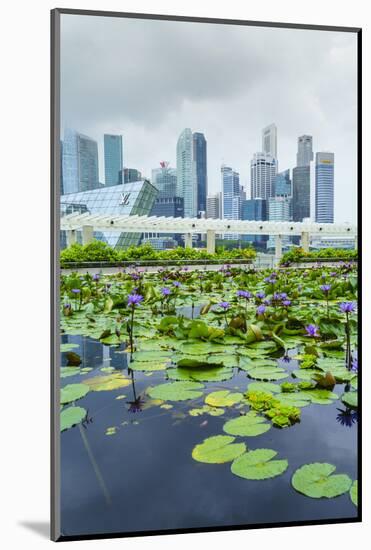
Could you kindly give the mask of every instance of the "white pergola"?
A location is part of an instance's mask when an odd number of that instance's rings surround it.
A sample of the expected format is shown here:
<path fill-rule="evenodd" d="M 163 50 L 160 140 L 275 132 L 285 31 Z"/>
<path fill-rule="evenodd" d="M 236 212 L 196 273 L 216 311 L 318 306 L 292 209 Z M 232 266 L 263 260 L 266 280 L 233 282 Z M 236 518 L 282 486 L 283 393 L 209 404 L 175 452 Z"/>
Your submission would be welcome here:
<path fill-rule="evenodd" d="M 326 236 L 354 238 L 356 247 L 357 227 L 349 224 L 298 222 L 256 221 L 238 220 L 185 218 L 127 215 L 106 215 L 74 212 L 61 218 L 61 230 L 67 231 L 67 244 L 69 245 L 76 241 L 76 230 L 82 230 L 82 237 L 84 245 L 92 240 L 94 231 L 118 231 L 128 233 L 152 233 L 185 234 L 185 246 L 192 247 L 192 234 L 206 234 L 207 242 L 207 252 L 215 253 L 215 234 L 266 235 L 275 236 L 275 255 L 278 260 L 282 255 L 282 236 L 300 236 L 302 249 L 309 251 L 310 236 Z"/>

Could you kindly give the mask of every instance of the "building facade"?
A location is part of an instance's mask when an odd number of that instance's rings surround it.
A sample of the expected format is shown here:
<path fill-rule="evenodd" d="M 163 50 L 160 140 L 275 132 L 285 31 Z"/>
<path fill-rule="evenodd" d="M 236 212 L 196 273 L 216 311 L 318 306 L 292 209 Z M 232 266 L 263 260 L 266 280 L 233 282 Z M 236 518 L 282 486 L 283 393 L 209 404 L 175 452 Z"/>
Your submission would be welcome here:
<path fill-rule="evenodd" d="M 304 136 L 299 136 L 298 140 L 297 161 L 297 167 L 304 166 L 309 166 L 311 161 L 313 160 L 313 140 L 312 136 L 306 135 L 302 135 Z"/>
<path fill-rule="evenodd" d="M 290 221 L 291 217 L 291 198 L 288 196 L 276 196 L 268 199 L 267 203 L 268 217 L 268 221 L 279 221 L 285 222 Z M 275 245 L 275 236 L 269 238 L 267 245 L 267 248 L 274 247 Z M 290 241 L 290 236 L 282 236 L 282 245 L 287 246 Z"/>
<path fill-rule="evenodd" d="M 135 182 L 140 181 L 143 179 L 140 171 L 134 168 L 123 168 L 119 173 L 119 182 L 120 184 L 127 183 L 131 183 Z"/>
<path fill-rule="evenodd" d="M 156 188 L 146 180 L 132 183 L 105 187 L 93 190 L 62 195 L 60 200 L 61 216 L 65 215 L 71 211 L 79 209 L 83 212 L 88 212 L 92 214 L 111 215 L 149 215 L 154 205 L 157 194 Z M 112 246 L 119 249 L 126 248 L 133 245 L 138 245 L 141 237 L 141 233 L 125 233 L 118 231 L 106 231 L 95 232 L 94 237 L 98 240 L 102 240 Z"/>
<path fill-rule="evenodd" d="M 177 191 L 176 195 L 184 198 L 184 217 L 197 217 L 197 183 L 194 158 L 193 153 L 193 136 L 190 128 L 186 128 L 180 135 L 177 142 L 177 148 L 176 152 L 177 158 Z"/>
<path fill-rule="evenodd" d="M 64 194 L 82 192 L 100 187 L 99 178 L 98 151 L 98 147 L 97 142 L 90 138 L 71 129 L 66 129 L 64 133 L 62 156 L 63 190 Z"/>
<path fill-rule="evenodd" d="M 255 153 L 253 158 L 251 161 L 251 190 L 250 195 L 252 199 L 258 198 L 267 199 L 273 195 L 273 182 L 277 173 L 277 161 L 271 154 L 262 152 L 264 153 Z"/>
<path fill-rule="evenodd" d="M 279 173 L 275 176 L 273 183 L 273 196 L 292 196 L 292 188 L 290 176 L 290 170 L 286 170 Z"/>
<path fill-rule="evenodd" d="M 315 173 L 315 221 L 321 223 L 334 223 L 334 153 L 328 152 L 316 152 Z"/>
<path fill-rule="evenodd" d="M 120 183 L 120 172 L 123 168 L 123 144 L 122 135 L 104 134 L 104 156 L 105 178 L 105 185 L 108 186 L 116 185 Z"/>
<path fill-rule="evenodd" d="M 292 205 L 293 221 L 303 221 L 304 218 L 310 218 L 310 186 L 311 188 L 310 165 L 306 166 L 298 166 L 293 169 L 293 192 Z"/>
<path fill-rule="evenodd" d="M 206 217 L 210 219 L 221 219 L 222 217 L 221 206 L 221 193 L 219 192 L 212 195 L 208 195 L 207 199 L 206 212 Z"/>
<path fill-rule="evenodd" d="M 271 124 L 264 128 L 262 132 L 262 151 L 267 154 L 271 155 L 273 158 L 277 160 L 277 128 L 275 124 Z"/>
<path fill-rule="evenodd" d="M 195 132 L 193 135 L 193 157 L 195 164 L 195 171 L 197 190 L 197 213 L 198 217 L 201 217 L 201 213 L 206 213 L 207 184 L 207 142 L 203 133 Z"/>
<path fill-rule="evenodd" d="M 151 183 L 157 188 L 159 192 L 159 196 L 170 197 L 175 197 L 177 192 L 177 174 L 176 169 L 171 168 L 168 162 L 164 161 L 160 163 L 160 168 L 152 169 L 152 178 Z"/>

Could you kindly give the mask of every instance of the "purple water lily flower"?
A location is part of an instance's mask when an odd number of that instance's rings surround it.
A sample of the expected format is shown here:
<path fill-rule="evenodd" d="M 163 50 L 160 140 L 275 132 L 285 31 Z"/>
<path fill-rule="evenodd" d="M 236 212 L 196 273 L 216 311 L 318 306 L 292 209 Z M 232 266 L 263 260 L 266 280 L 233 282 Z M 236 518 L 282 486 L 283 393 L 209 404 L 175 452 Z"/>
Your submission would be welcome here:
<path fill-rule="evenodd" d="M 230 303 L 225 301 L 218 303 L 218 306 L 224 309 L 225 310 L 229 309 L 230 307 Z"/>
<path fill-rule="evenodd" d="M 73 292 L 71 293 L 78 294 L 81 292 L 80 289 L 72 289 L 71 291 Z"/>
<path fill-rule="evenodd" d="M 140 303 L 143 299 L 143 296 L 139 294 L 135 293 L 136 294 L 130 294 L 128 297 L 128 306 L 132 306 L 133 308 L 140 304 Z"/>
<path fill-rule="evenodd" d="M 95 281 L 99 281 L 100 277 L 101 276 L 97 273 L 93 275 L 93 280 Z"/>
<path fill-rule="evenodd" d="M 264 315 L 264 314 L 266 310 L 266 306 L 262 305 L 259 305 L 256 311 L 257 316 L 258 315 Z"/>
<path fill-rule="evenodd" d="M 286 299 L 288 300 L 283 300 L 282 303 L 283 306 L 288 307 L 291 305 L 291 300 L 290 300 Z"/>
<path fill-rule="evenodd" d="M 249 291 L 239 290 L 238 289 L 237 294 L 236 292 L 237 297 L 244 298 L 248 300 L 249 299 L 253 296 L 252 295 Z"/>
<path fill-rule="evenodd" d="M 263 300 L 265 297 L 265 293 L 263 291 L 259 291 L 255 294 L 256 298 L 257 298 L 261 300 Z"/>
<path fill-rule="evenodd" d="M 351 367 L 351 371 L 355 373 L 358 373 L 358 359 L 357 357 L 353 357 Z"/>
<path fill-rule="evenodd" d="M 356 303 L 354 302 L 341 302 L 339 306 L 340 310 L 344 313 L 351 313 L 355 311 L 356 307 Z"/>
<path fill-rule="evenodd" d="M 329 293 L 329 292 L 331 289 L 331 285 L 329 284 L 324 284 L 326 285 L 321 285 L 320 288 L 325 294 Z"/>
<path fill-rule="evenodd" d="M 174 281 L 173 284 L 174 287 L 179 288 L 181 285 L 182 284 L 178 281 Z"/>
<path fill-rule="evenodd" d="M 161 287 L 161 292 L 163 296 L 169 296 L 171 294 L 171 290 L 167 287 L 163 287 L 162 289 Z"/>
<path fill-rule="evenodd" d="M 312 337 L 319 337 L 319 327 L 313 324 L 310 324 L 305 327 L 306 333 L 307 331 L 307 336 Z"/>

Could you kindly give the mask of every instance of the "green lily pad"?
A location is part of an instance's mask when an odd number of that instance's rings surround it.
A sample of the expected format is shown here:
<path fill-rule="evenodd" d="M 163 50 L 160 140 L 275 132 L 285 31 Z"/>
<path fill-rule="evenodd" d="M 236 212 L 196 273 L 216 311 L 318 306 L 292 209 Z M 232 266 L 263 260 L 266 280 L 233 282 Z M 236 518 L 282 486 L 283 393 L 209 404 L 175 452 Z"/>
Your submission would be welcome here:
<path fill-rule="evenodd" d="M 61 343 L 60 346 L 60 351 L 61 353 L 71 351 L 71 350 L 79 347 L 79 345 L 75 343 Z"/>
<path fill-rule="evenodd" d="M 151 398 L 158 399 L 174 401 L 182 401 L 191 399 L 195 399 L 202 396 L 203 391 L 199 391 L 205 387 L 201 384 L 196 382 L 190 381 L 180 381 L 178 382 L 173 382 L 169 383 L 161 384 L 148 390 L 148 394 Z"/>
<path fill-rule="evenodd" d="M 164 351 L 140 351 L 133 353 L 132 357 L 133 361 L 144 362 L 154 362 L 152 363 L 166 362 L 170 361 L 171 353 Z"/>
<path fill-rule="evenodd" d="M 102 376 L 98 376 L 91 378 L 83 380 L 83 384 L 85 384 L 93 391 L 109 391 L 114 390 L 125 387 L 131 384 L 131 380 L 125 377 L 120 373 L 113 373 L 113 374 Z"/>
<path fill-rule="evenodd" d="M 203 407 L 199 408 L 190 409 L 189 411 L 189 415 L 192 416 L 199 416 L 204 414 L 208 414 L 211 416 L 219 416 L 223 415 L 225 411 L 222 408 L 218 407 L 212 407 L 208 405 L 204 405 Z"/>
<path fill-rule="evenodd" d="M 348 475 L 342 474 L 331 475 L 336 471 L 336 466 L 326 463 L 311 463 L 303 466 L 296 470 L 292 478 L 292 485 L 297 491 L 311 498 L 332 498 L 348 492 L 351 488 L 352 482 Z"/>
<path fill-rule="evenodd" d="M 281 393 L 281 387 L 278 385 L 273 383 L 267 382 L 251 382 L 248 386 L 248 391 L 256 392 L 273 393 L 271 394 L 277 393 Z"/>
<path fill-rule="evenodd" d="M 248 376 L 255 379 L 268 381 L 271 380 L 280 380 L 288 377 L 288 373 L 284 369 L 277 367 L 258 367 L 248 371 Z"/>
<path fill-rule="evenodd" d="M 284 406 L 292 406 L 301 408 L 310 405 L 311 401 L 311 397 L 305 394 L 308 392 L 299 392 L 295 393 L 283 393 L 274 397 Z"/>
<path fill-rule="evenodd" d="M 75 384 L 69 384 L 61 388 L 61 395 L 60 400 L 61 404 L 67 404 L 82 398 L 89 392 L 89 388 L 84 384 L 77 383 Z"/>
<path fill-rule="evenodd" d="M 152 372 L 157 371 L 166 370 L 167 364 L 166 362 L 158 362 L 134 361 L 128 364 L 129 368 L 133 370 L 134 371 Z"/>
<path fill-rule="evenodd" d="M 341 397 L 342 402 L 348 406 L 352 408 L 357 408 L 358 406 L 358 392 L 356 391 L 351 391 L 343 394 Z"/>
<path fill-rule="evenodd" d="M 338 399 L 338 395 L 335 393 L 325 389 L 309 389 L 299 393 L 302 395 L 308 394 L 310 396 L 312 403 L 317 404 L 331 404 L 333 401 Z"/>
<path fill-rule="evenodd" d="M 61 367 L 60 372 L 60 374 L 61 378 L 65 378 L 67 377 L 76 375 L 80 373 L 80 368 L 78 367 Z"/>
<path fill-rule="evenodd" d="M 262 480 L 272 478 L 280 475 L 286 471 L 288 467 L 288 462 L 286 459 L 276 460 L 271 459 L 277 455 L 276 451 L 269 449 L 257 449 L 255 450 L 246 452 L 234 460 L 231 466 L 232 473 L 245 479 L 252 480 Z"/>
<path fill-rule="evenodd" d="M 202 443 L 195 446 L 192 452 L 193 459 L 200 462 L 209 463 L 214 463 L 218 464 L 228 462 L 233 460 L 240 455 L 245 452 L 247 446 L 243 443 L 234 443 L 235 438 L 233 437 L 222 435 L 217 435 L 205 439 Z"/>
<path fill-rule="evenodd" d="M 313 379 L 320 374 L 321 374 L 321 370 L 308 368 L 306 369 L 296 369 L 292 371 L 292 375 L 297 378 L 304 380 L 311 380 Z"/>
<path fill-rule="evenodd" d="M 210 354 L 213 348 L 212 344 L 211 344 L 207 342 L 198 342 L 196 343 L 183 343 L 180 348 L 181 352 L 187 355 L 195 355 L 197 356 Z"/>
<path fill-rule="evenodd" d="M 81 407 L 71 406 L 61 411 L 60 416 L 60 431 L 64 431 L 68 429 L 81 422 L 85 418 L 87 413 L 85 409 Z"/>
<path fill-rule="evenodd" d="M 211 406 L 216 407 L 227 407 L 232 406 L 240 402 L 243 398 L 243 394 L 238 392 L 232 392 L 228 390 L 220 390 L 211 393 L 207 395 L 205 399 L 205 403 Z"/>
<path fill-rule="evenodd" d="M 167 370 L 167 375 L 169 379 L 174 380 L 181 381 L 185 380 L 192 381 L 207 382 L 224 381 L 232 378 L 233 374 L 233 369 L 229 368 L 216 368 L 212 367 L 212 368 L 203 367 L 199 369 L 193 368 L 188 369 L 186 368 L 171 368 Z"/>
<path fill-rule="evenodd" d="M 242 415 L 236 418 L 230 420 L 225 423 L 222 430 L 231 435 L 248 436 L 257 436 L 262 434 L 266 432 L 271 428 L 271 424 L 268 423 L 265 418 L 258 415 L 253 411 L 249 411 L 246 415 Z"/>
<path fill-rule="evenodd" d="M 350 497 L 352 501 L 355 506 L 358 506 L 358 482 L 359 481 L 355 480 L 352 485 L 350 491 Z"/>

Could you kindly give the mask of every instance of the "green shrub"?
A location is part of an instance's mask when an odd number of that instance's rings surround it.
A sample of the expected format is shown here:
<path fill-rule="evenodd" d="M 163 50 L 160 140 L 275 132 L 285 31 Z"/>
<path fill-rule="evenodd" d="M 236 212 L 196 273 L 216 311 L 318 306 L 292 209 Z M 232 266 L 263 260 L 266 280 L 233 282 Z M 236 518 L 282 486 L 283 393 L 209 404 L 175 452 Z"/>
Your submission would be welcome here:
<path fill-rule="evenodd" d="M 315 261 L 321 259 L 351 260 L 358 258 L 357 250 L 351 249 L 346 249 L 328 248 L 307 252 L 306 252 L 300 247 L 295 247 L 283 255 L 281 261 L 281 265 L 284 264 L 298 263 L 302 261 L 311 260 Z"/>

